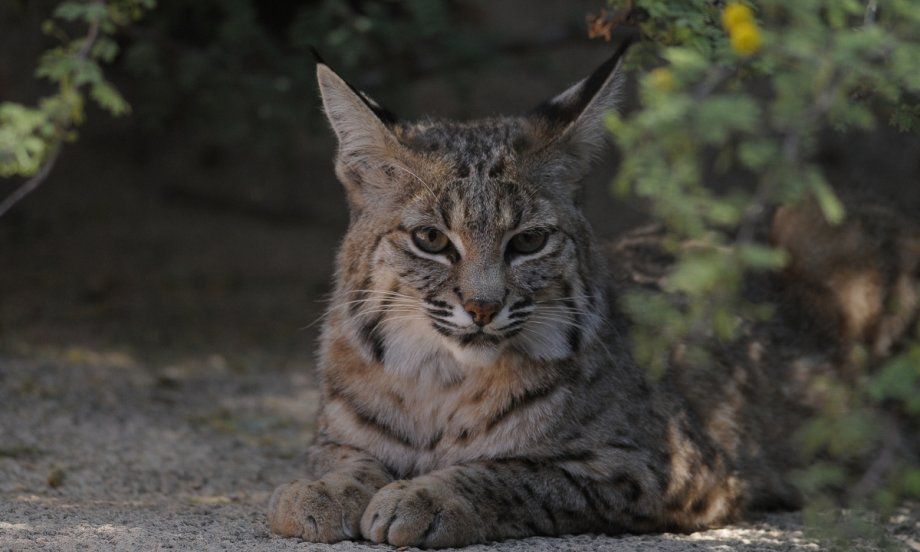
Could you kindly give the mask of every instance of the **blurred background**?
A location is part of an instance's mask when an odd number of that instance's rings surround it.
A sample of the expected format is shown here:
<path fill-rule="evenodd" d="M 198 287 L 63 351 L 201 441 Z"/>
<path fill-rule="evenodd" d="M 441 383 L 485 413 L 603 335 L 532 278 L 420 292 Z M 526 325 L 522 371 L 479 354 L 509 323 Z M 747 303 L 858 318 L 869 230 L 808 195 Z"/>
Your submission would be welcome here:
<path fill-rule="evenodd" d="M 590 72 L 612 49 L 608 42 L 587 39 L 584 18 L 606 6 L 601 0 L 489 1 L 241 0 L 159 1 L 157 8 L 116 35 L 122 52 L 105 71 L 132 107 L 132 114 L 116 119 L 90 105 L 77 142 L 68 145 L 48 181 L 0 220 L 0 349 L 21 354 L 87 348 L 120 351 L 152 359 L 186 355 L 259 356 L 276 366 L 309 360 L 331 274 L 335 247 L 347 224 L 346 204 L 331 167 L 335 144 L 320 111 L 309 47 L 314 44 L 333 67 L 402 117 L 467 118 L 525 111 Z M 920 209 L 920 160 L 917 136 L 883 127 L 872 133 L 829 134 L 819 156 L 835 187 L 892 196 L 908 209 Z M 52 87 L 33 76 L 39 55 L 56 41 L 38 31 L 57 3 L 45 0 L 8 0 L 0 4 L 0 100 L 32 103 Z M 612 198 L 608 188 L 617 163 L 613 150 L 588 182 L 586 209 L 600 237 L 610 237 L 643 221 L 641 204 Z M 18 180 L 0 179 L 0 196 L 12 192 Z M 634 86 L 628 86 L 623 110 L 633 107 Z"/>
<path fill-rule="evenodd" d="M 0 220 L 0 348 L 16 353 L 63 352 L 78 347 L 138 354 L 149 360 L 184 355 L 259 356 L 274 364 L 309 361 L 325 295 L 330 288 L 335 248 L 348 223 L 344 195 L 333 174 L 334 140 L 320 110 L 309 47 L 314 44 L 333 67 L 403 118 L 468 118 L 525 111 L 584 76 L 609 55 L 611 45 L 585 36 L 585 15 L 602 7 L 602 1 L 345 1 L 161 0 L 155 10 L 117 36 L 123 51 L 105 72 L 132 106 L 132 114 L 117 119 L 91 106 L 76 142 L 66 146 L 57 167 L 41 187 Z M 52 87 L 33 77 L 38 56 L 55 41 L 38 30 L 57 2 L 13 0 L 0 3 L 0 100 L 32 103 Z M 611 156 L 590 181 L 587 206 L 602 236 L 633 226 L 642 217 L 638 208 L 614 201 L 607 190 L 616 162 Z M 0 179 L 0 195 L 12 192 L 18 180 Z"/>

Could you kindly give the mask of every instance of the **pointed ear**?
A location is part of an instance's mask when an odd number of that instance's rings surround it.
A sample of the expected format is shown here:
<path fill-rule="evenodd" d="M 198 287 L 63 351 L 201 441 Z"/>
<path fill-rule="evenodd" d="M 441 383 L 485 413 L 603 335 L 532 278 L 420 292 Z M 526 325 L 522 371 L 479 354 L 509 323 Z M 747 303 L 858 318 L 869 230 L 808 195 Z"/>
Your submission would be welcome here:
<path fill-rule="evenodd" d="M 402 148 L 389 127 L 397 122 L 395 116 L 378 104 L 367 95 L 351 86 L 317 57 L 316 75 L 325 113 L 338 141 L 338 152 L 336 160 L 336 173 L 345 186 L 353 203 L 362 204 L 369 182 L 382 183 L 378 173 L 386 172 L 388 166 L 395 162 Z"/>
<path fill-rule="evenodd" d="M 550 160 L 555 161 L 555 167 L 545 167 L 560 176 L 565 176 L 569 179 L 580 179 L 589 169 L 592 161 L 603 149 L 607 141 L 607 132 L 604 121 L 604 114 L 616 107 L 622 82 L 621 61 L 633 38 L 627 37 L 622 40 L 613 55 L 588 77 L 578 82 L 563 92 L 532 110 L 530 117 L 543 138 L 542 142 Z"/>

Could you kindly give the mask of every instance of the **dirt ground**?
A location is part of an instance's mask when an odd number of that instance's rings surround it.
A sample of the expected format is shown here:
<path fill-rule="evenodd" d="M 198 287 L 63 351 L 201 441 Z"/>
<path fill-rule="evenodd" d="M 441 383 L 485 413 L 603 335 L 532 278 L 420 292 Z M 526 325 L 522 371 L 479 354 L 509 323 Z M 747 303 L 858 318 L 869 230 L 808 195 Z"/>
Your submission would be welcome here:
<path fill-rule="evenodd" d="M 219 355 L 153 369 L 128 355 L 76 348 L 39 359 L 0 358 L 0 400 L 3 439 L 0 443 L 0 550 L 158 550 L 163 549 L 204 550 L 364 550 L 388 548 L 357 543 L 322 546 L 269 536 L 265 522 L 265 505 L 274 486 L 295 477 L 310 435 L 317 394 L 305 366 L 267 373 L 254 366 L 233 367 Z M 473 547 L 468 550 L 745 550 L 821 550 L 823 546 L 805 537 L 800 514 L 771 514 L 740 525 L 688 535 L 606 536 L 585 535 L 557 538 L 534 538 Z M 889 526 L 889 533 L 909 548 L 920 549 L 920 510 L 897 515 Z"/>

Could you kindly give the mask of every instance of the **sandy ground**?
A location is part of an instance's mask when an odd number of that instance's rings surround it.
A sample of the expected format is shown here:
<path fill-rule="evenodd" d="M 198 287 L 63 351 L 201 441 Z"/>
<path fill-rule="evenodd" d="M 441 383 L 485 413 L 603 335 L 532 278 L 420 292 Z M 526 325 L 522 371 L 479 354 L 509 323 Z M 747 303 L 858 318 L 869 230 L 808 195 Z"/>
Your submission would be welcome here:
<path fill-rule="evenodd" d="M 356 543 L 323 546 L 269 536 L 263 518 L 270 491 L 278 484 L 296 477 L 304 449 L 309 440 L 317 394 L 307 366 L 271 371 L 255 362 L 244 368 L 214 356 L 152 369 L 123 354 L 71 349 L 37 359 L 0 358 L 0 550 L 143 549 L 358 550 L 387 548 Z M 800 514 L 771 514 L 737 526 L 693 534 L 613 537 L 585 535 L 559 538 L 537 538 L 473 547 L 469 550 L 816 550 L 824 548 L 804 536 Z M 888 530 L 906 546 L 920 549 L 920 518 L 915 511 L 897 518 Z"/>

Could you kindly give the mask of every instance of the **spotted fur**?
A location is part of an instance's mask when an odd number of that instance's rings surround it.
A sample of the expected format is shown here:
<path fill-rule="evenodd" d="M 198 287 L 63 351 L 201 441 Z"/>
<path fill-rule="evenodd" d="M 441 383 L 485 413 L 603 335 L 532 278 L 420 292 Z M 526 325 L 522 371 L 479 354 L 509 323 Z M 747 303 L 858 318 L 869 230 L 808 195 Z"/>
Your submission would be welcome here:
<path fill-rule="evenodd" d="M 756 369 L 735 368 L 727 377 L 705 379 L 703 392 L 679 374 L 652 385 L 631 359 L 620 334 L 605 263 L 577 201 L 577 187 L 603 143 L 603 113 L 614 107 L 622 48 L 597 72 L 528 115 L 468 122 L 433 121 L 402 123 L 379 117 L 376 104 L 350 87 L 323 63 L 316 69 L 326 112 L 340 143 L 335 170 L 347 191 L 353 217 L 338 256 L 336 288 L 323 331 L 320 364 L 323 397 L 310 466 L 314 479 L 281 485 L 271 498 L 269 521 L 273 532 L 325 543 L 358 537 L 394 545 L 455 546 L 506 538 L 591 531 L 606 533 L 696 529 L 733 520 L 753 502 L 785 502 L 791 496 L 770 456 L 756 452 L 743 404 L 726 399 L 766 383 Z M 425 252 L 413 239 L 414 230 L 433 227 L 450 239 L 450 248 L 440 253 Z M 544 247 L 528 255 L 513 252 L 508 241 L 528 230 L 546 238 Z M 501 306 L 489 323 L 479 327 L 466 307 L 472 300 Z M 717 409 L 705 402 L 726 397 Z"/>

